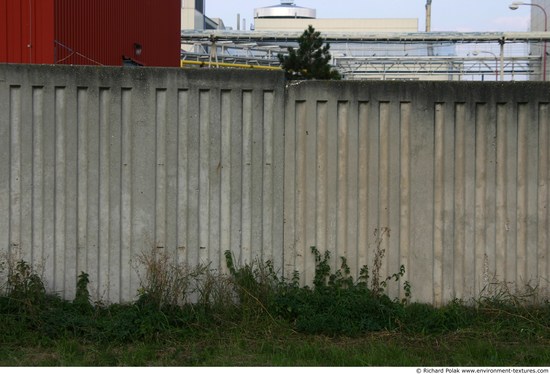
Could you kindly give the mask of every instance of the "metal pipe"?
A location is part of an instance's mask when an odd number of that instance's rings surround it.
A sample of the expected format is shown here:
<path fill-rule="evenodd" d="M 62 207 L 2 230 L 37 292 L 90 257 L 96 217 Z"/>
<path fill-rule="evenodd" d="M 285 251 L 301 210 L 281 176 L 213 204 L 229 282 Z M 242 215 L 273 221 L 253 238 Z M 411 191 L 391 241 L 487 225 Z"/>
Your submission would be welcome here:
<path fill-rule="evenodd" d="M 504 37 L 499 40 L 500 48 L 500 80 L 503 81 L 504 79 L 504 51 L 505 37 Z"/>
<path fill-rule="evenodd" d="M 431 6 L 432 0 L 427 0 L 426 7 L 425 5 L 426 13 L 426 23 L 425 30 L 426 32 L 430 32 L 431 30 Z"/>
<path fill-rule="evenodd" d="M 196 61 L 180 60 L 180 67 L 185 67 L 185 65 L 194 65 L 202 67 L 216 67 L 239 68 L 246 68 L 264 70 L 283 70 L 279 67 L 245 64 L 225 63 L 221 62 L 217 63 L 207 62 Z"/>

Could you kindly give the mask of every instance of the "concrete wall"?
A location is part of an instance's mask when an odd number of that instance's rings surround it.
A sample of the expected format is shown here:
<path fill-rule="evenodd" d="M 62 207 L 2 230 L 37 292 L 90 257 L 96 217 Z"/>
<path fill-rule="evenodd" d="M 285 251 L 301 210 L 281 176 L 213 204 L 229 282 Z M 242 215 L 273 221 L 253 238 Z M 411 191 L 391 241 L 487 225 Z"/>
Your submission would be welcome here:
<path fill-rule="evenodd" d="M 309 82 L 290 86 L 286 102 L 285 149 L 285 266 L 307 273 L 310 282 L 314 265 L 308 248 L 313 245 L 332 252 L 335 266 L 339 256 L 346 256 L 354 274 L 366 263 L 372 270 L 376 248 L 386 250 L 381 269 L 384 276 L 396 273 L 403 264 L 407 272 L 404 279 L 412 284 L 414 298 L 438 304 L 457 298 L 467 299 L 489 292 L 505 282 L 512 288 L 529 284 L 547 287 L 550 273 L 549 244 L 548 190 L 550 103 L 550 93 L 548 84 L 505 84 L 417 82 L 343 82 L 339 83 Z M 394 295 L 403 294 L 394 283 L 389 291 Z"/>
<path fill-rule="evenodd" d="M 309 246 L 331 251 L 335 265 L 339 256 L 346 256 L 355 276 L 365 263 L 372 271 L 375 251 L 383 248 L 382 276 L 394 273 L 404 264 L 416 300 L 439 304 L 454 299 L 475 297 L 506 281 L 511 287 L 538 284 L 545 289 L 550 278 L 549 239 L 549 85 L 544 83 L 376 82 L 306 82 L 285 85 L 282 73 L 250 71 L 68 67 L 0 65 L 0 176 L 0 252 L 13 259 L 25 258 L 41 270 L 50 290 L 72 298 L 78 273 L 89 272 L 94 297 L 115 302 L 133 299 L 139 286 L 135 258 L 156 247 L 167 252 L 180 263 L 209 263 L 223 270 L 223 251 L 231 249 L 242 264 L 256 258 L 273 259 L 276 268 L 301 271 L 304 283 L 312 281 L 314 264 Z M 390 294 L 400 296 L 400 287 L 391 284 Z"/>
<path fill-rule="evenodd" d="M 76 276 L 82 271 L 89 273 L 94 296 L 115 302 L 133 299 L 139 286 L 135 260 L 140 253 L 156 247 L 166 251 L 178 261 L 194 264 L 211 262 L 216 269 L 223 264 L 223 251 L 231 249 L 240 261 L 250 261 L 253 257 L 272 258 L 279 267 L 282 263 L 283 119 L 284 82 L 282 73 L 168 69 L 96 68 L 0 65 L 0 176 L 0 251 L 14 258 L 25 258 L 40 268 L 50 289 L 70 299 L 74 295 Z"/>

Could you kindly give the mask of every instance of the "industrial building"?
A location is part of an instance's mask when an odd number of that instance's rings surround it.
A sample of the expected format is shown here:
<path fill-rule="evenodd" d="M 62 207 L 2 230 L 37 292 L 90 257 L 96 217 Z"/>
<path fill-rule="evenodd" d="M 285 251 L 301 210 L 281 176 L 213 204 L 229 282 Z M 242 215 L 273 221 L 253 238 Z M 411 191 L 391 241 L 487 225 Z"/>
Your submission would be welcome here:
<path fill-rule="evenodd" d="M 418 18 L 391 18 L 387 19 L 363 18 L 348 19 L 328 18 L 317 18 L 315 9 L 298 6 L 294 0 L 281 0 L 280 4 L 254 9 L 254 21 L 250 31 L 244 30 L 253 39 L 262 40 L 264 34 L 279 35 L 290 33 L 300 34 L 311 25 L 325 36 L 350 34 L 354 36 L 344 41 L 335 40 L 331 42 L 331 52 L 333 63 L 345 79 L 420 79 L 441 80 L 456 79 L 460 66 L 456 64 L 424 62 L 421 76 L 417 73 L 418 65 L 394 63 L 398 59 L 407 56 L 455 56 L 454 43 L 439 43 L 435 44 L 415 43 L 405 46 L 400 43 L 372 43 L 352 40 L 358 35 L 368 35 L 376 33 L 418 33 Z M 248 43 L 243 50 L 238 43 L 226 40 L 215 45 L 207 45 L 207 43 L 183 43 L 184 59 L 183 64 L 195 64 L 199 61 L 188 61 L 194 57 L 203 58 L 208 55 L 208 62 L 221 58 L 226 62 L 239 64 L 256 63 L 275 66 L 279 64 L 277 54 L 286 52 L 286 48 L 296 43 L 282 42 L 276 44 L 269 42 Z M 182 23 L 200 25 L 196 30 L 208 31 L 207 23 L 199 20 L 209 18 L 199 13 L 205 11 L 204 7 L 198 9 L 198 0 L 184 0 L 183 11 L 191 15 L 190 8 L 195 4 L 193 16 L 182 17 Z M 228 30 L 225 36 L 230 39 L 232 31 Z M 426 70 L 433 70 L 433 73 L 426 74 Z M 181 30 L 187 30 L 189 26 L 184 26 Z M 242 31 L 238 25 L 237 31 Z"/>
<path fill-rule="evenodd" d="M 530 25 L 530 31 L 535 32 L 542 32 L 548 30 L 548 13 L 550 10 L 550 0 L 537 0 L 536 2 L 532 2 L 533 6 L 531 6 Z M 546 66 L 545 71 L 542 69 L 537 69 L 539 73 L 532 78 L 543 80 L 547 80 L 548 74 L 550 73 L 550 69 L 548 65 L 548 49 L 546 43 L 535 43 L 530 45 L 530 55 L 536 55 L 543 56 L 542 66 Z"/>
<path fill-rule="evenodd" d="M 282 0 L 280 4 L 272 6 L 254 9 L 254 24 L 253 26 L 255 31 L 303 31 L 310 25 L 317 29 L 327 33 L 334 32 L 414 32 L 418 31 L 418 18 L 392 19 L 350 18 L 343 19 L 331 18 L 316 18 L 316 9 L 301 7 L 295 4 L 293 0 Z"/>
<path fill-rule="evenodd" d="M 254 9 L 254 24 L 248 29 L 244 27 L 233 30 L 199 28 L 192 30 L 182 30 L 182 66 L 227 66 L 232 64 L 275 67 L 279 66 L 278 53 L 286 53 L 288 46 L 296 47 L 298 38 L 308 25 L 313 25 L 331 45 L 332 64 L 338 69 L 344 79 L 391 80 L 490 80 L 494 81 L 511 80 L 546 80 L 548 69 L 546 43 L 550 41 L 547 31 L 547 16 L 545 8 L 550 8 L 550 0 L 542 0 L 535 3 L 518 2 L 520 6 L 532 6 L 532 26 L 530 32 L 478 32 L 460 33 L 431 31 L 431 0 L 426 0 L 426 30 L 419 31 L 417 19 L 316 19 L 316 10 L 297 6 L 293 0 L 282 0 L 280 4 Z"/>
<path fill-rule="evenodd" d="M 201 30 L 226 29 L 222 19 L 207 17 L 205 11 L 205 0 L 181 0 L 181 30 Z"/>
<path fill-rule="evenodd" d="M 179 66 L 180 54 L 180 0 L 165 0 L 158 2 L 147 0 L 88 0 L 84 1 L 66 0 L 0 0 L 0 45 L 0 62 L 7 63 L 66 64 L 78 65 L 143 66 Z"/>

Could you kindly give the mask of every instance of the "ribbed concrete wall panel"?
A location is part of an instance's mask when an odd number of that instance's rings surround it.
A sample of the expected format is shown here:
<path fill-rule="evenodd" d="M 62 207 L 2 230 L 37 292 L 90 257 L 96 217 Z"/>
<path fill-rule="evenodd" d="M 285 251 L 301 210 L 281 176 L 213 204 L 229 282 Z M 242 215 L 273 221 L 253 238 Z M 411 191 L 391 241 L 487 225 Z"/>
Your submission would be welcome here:
<path fill-rule="evenodd" d="M 185 71 L 178 69 L 155 69 L 87 68 L 5 65 L 0 67 L 0 171 L 4 177 L 0 179 L 0 250 L 7 259 L 26 259 L 40 271 L 49 289 L 68 299 L 74 297 L 77 276 L 82 272 L 89 273 L 93 298 L 116 302 L 130 300 L 136 296 L 143 273 L 137 257 L 154 249 L 167 252 L 174 260 L 191 266 L 210 263 L 213 268 L 224 268 L 223 252 L 230 249 L 241 264 L 257 258 L 273 260 L 276 266 L 282 266 L 282 191 L 283 161 L 283 111 L 284 85 L 282 74 L 227 71 Z"/>
<path fill-rule="evenodd" d="M 304 82 L 290 86 L 286 98 L 285 177 L 285 265 L 288 272 L 295 268 L 305 273 L 304 283 L 311 282 L 315 263 L 309 247 L 316 246 L 321 252 L 330 251 L 334 268 L 340 267 L 340 257 L 345 256 L 355 278 L 364 264 L 372 271 L 379 267 L 381 281 L 405 265 L 406 273 L 400 283 L 390 282 L 388 290 L 391 295 L 402 297 L 404 280 L 411 282 L 414 299 L 439 304 L 458 298 L 468 299 L 493 292 L 500 286 L 520 289 L 527 284 L 545 286 L 548 278 L 548 105 L 550 97 L 546 84 L 526 84 L 491 85 L 463 83 L 359 82 L 349 83 Z M 376 251 L 383 251 L 382 261 L 376 266 Z"/>
<path fill-rule="evenodd" d="M 380 270 L 380 280 L 404 267 L 406 272 L 399 284 L 389 281 L 388 294 L 402 298 L 404 281 L 411 282 L 413 299 L 436 304 L 490 294 L 505 285 L 513 290 L 529 284 L 546 290 L 550 278 L 549 237 L 550 230 L 549 201 L 550 90 L 545 82 L 495 84 L 455 82 L 305 82 L 286 85 L 280 73 L 223 70 L 141 69 L 0 65 L 0 197 L 0 252 L 4 259 L 26 259 L 39 270 L 51 291 L 72 299 L 78 274 L 89 273 L 93 298 L 116 302 L 134 299 L 140 284 L 139 255 L 156 249 L 168 253 L 175 262 L 192 266 L 207 263 L 224 270 L 224 250 L 231 250 L 239 263 L 269 259 L 288 276 L 297 269 L 304 284 L 313 282 L 315 264 L 310 247 L 330 252 L 334 269 L 345 256 L 355 278 L 363 265 Z"/>

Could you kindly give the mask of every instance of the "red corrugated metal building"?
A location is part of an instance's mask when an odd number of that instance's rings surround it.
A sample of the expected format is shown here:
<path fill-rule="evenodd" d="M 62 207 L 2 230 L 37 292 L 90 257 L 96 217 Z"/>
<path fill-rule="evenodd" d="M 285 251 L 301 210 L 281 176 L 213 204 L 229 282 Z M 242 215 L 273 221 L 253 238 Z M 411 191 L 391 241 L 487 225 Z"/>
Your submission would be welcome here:
<path fill-rule="evenodd" d="M 179 66 L 180 54 L 180 14 L 181 0 L 0 0 L 0 62 L 17 63 L 103 65 L 121 66 L 125 64 L 151 66 Z"/>

